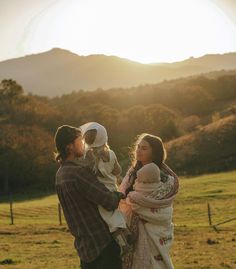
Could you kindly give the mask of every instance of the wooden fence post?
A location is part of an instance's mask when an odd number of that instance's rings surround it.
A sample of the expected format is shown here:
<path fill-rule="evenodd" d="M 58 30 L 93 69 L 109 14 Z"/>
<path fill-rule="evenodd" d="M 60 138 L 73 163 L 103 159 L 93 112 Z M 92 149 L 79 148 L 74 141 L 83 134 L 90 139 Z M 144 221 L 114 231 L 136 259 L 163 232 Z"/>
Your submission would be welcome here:
<path fill-rule="evenodd" d="M 9 197 L 10 203 L 10 211 L 11 225 L 15 224 L 14 223 L 13 207 L 13 200 L 12 195 L 11 193 Z"/>
<path fill-rule="evenodd" d="M 58 205 L 58 213 L 59 223 L 60 227 L 62 225 L 62 221 L 61 210 L 61 206 L 59 202 Z"/>
<path fill-rule="evenodd" d="M 211 214 L 211 210 L 209 202 L 207 203 L 208 213 L 208 217 L 209 225 L 212 226 Z"/>

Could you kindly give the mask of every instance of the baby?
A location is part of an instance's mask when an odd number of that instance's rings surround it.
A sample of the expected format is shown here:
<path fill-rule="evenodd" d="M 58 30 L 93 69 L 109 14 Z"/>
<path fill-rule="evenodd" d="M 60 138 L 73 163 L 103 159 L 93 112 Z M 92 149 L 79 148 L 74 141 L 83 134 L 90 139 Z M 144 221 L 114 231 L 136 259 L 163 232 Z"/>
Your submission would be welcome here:
<path fill-rule="evenodd" d="M 169 254 L 169 251 L 173 241 L 173 233 L 172 214 L 173 210 L 172 205 L 173 197 L 168 198 L 167 194 L 174 183 L 174 179 L 171 175 L 166 179 L 165 184 L 161 179 L 161 172 L 158 166 L 154 163 L 150 163 L 145 165 L 137 171 L 137 178 L 134 187 L 134 191 L 129 192 L 126 202 L 132 207 L 132 212 L 136 213 L 141 221 L 139 225 L 140 232 L 142 237 L 137 245 L 145 244 L 148 246 L 148 251 L 150 255 L 151 264 L 149 268 L 165 268 L 172 269 L 174 268 Z M 142 255 L 142 249 L 137 249 L 137 255 Z"/>
<path fill-rule="evenodd" d="M 137 171 L 137 177 L 136 182 L 134 185 L 134 190 L 143 192 L 147 194 L 158 188 L 160 185 L 160 171 L 159 167 L 155 164 L 154 163 L 151 163 L 144 165 L 142 168 Z"/>
<path fill-rule="evenodd" d="M 161 180 L 163 175 L 162 176 L 162 172 L 159 168 L 155 163 L 151 163 L 144 165 L 142 168 L 137 171 L 137 177 L 136 181 L 134 185 L 134 191 L 147 198 L 152 198 L 156 200 L 160 200 L 162 200 L 166 195 L 174 183 L 174 179 L 172 176 L 168 176 L 168 178 L 163 180 Z M 160 201 L 159 204 L 163 203 Z"/>

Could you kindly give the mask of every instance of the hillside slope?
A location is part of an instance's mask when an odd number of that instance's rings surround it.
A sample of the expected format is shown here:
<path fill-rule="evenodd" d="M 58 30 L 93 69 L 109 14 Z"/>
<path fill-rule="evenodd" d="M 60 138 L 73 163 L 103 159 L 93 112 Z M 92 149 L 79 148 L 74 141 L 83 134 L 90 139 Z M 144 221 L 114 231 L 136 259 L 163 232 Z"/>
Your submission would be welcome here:
<path fill-rule="evenodd" d="M 222 55 L 208 55 L 198 58 L 191 58 L 181 62 L 164 64 L 143 64 L 112 56 L 98 55 L 80 56 L 69 51 L 56 48 L 46 52 L 0 62 L 0 80 L 11 78 L 21 84 L 26 91 L 34 94 L 46 96 L 57 96 L 81 89 L 88 90 L 94 90 L 98 88 L 102 88 L 106 89 L 114 87 L 129 87 L 149 83 L 157 83 L 161 81 L 219 70 L 223 70 L 236 69 L 236 53 L 230 53 Z"/>
<path fill-rule="evenodd" d="M 236 145 L 235 141 L 236 133 L 236 115 L 231 115 L 231 116 L 221 119 L 204 127 L 197 131 L 171 141 L 167 143 L 168 158 L 168 162 L 179 174 L 199 174 L 211 172 L 216 172 L 226 170 L 235 169 L 236 157 Z"/>

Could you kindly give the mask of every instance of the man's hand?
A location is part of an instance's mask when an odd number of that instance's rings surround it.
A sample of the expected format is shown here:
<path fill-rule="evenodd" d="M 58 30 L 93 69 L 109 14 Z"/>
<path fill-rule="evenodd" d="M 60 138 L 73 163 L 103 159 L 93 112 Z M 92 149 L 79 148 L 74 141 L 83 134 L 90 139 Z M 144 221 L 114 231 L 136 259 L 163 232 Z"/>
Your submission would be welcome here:
<path fill-rule="evenodd" d="M 124 193 L 120 192 L 116 192 L 116 193 L 120 200 L 121 199 L 125 199 L 126 197 L 126 195 Z"/>

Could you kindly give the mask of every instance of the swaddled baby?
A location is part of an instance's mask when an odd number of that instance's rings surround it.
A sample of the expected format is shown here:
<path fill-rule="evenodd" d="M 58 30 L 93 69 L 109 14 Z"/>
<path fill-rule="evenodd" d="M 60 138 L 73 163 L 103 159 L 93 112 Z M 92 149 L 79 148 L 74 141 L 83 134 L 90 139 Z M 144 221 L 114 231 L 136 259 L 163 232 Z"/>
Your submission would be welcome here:
<path fill-rule="evenodd" d="M 152 194 L 154 190 L 156 190 L 160 187 L 161 183 L 160 179 L 160 170 L 158 166 L 154 163 L 150 163 L 145 165 L 140 169 L 139 169 L 137 173 L 137 177 L 136 181 L 134 185 L 134 190 L 137 192 L 142 193 L 146 196 L 148 196 Z"/>
<path fill-rule="evenodd" d="M 141 221 L 139 223 L 139 235 L 136 252 L 134 255 L 137 257 L 141 257 L 150 255 L 149 259 L 151 264 L 145 268 L 153 269 L 157 268 L 174 269 L 169 253 L 169 251 L 173 241 L 173 231 L 172 216 L 173 210 L 172 206 L 173 196 L 169 198 L 166 195 L 171 187 L 174 183 L 174 178 L 170 176 L 165 183 L 163 183 L 160 176 L 161 172 L 158 166 L 154 163 L 150 163 L 145 165 L 137 171 L 137 178 L 134 187 L 134 191 L 129 192 L 126 202 L 131 206 L 132 212 L 136 213 Z"/>
<path fill-rule="evenodd" d="M 166 197 L 166 193 L 167 193 L 174 183 L 174 180 L 172 176 L 169 176 L 169 179 L 165 183 L 161 181 L 161 172 L 158 166 L 154 163 L 150 163 L 145 165 L 137 171 L 137 177 L 136 181 L 134 185 L 134 191 L 129 193 L 127 198 L 127 202 L 131 204 L 132 208 L 136 213 L 143 214 L 148 210 L 155 211 L 159 211 L 153 209 L 158 209 L 167 207 L 171 205 L 173 198 Z"/>

